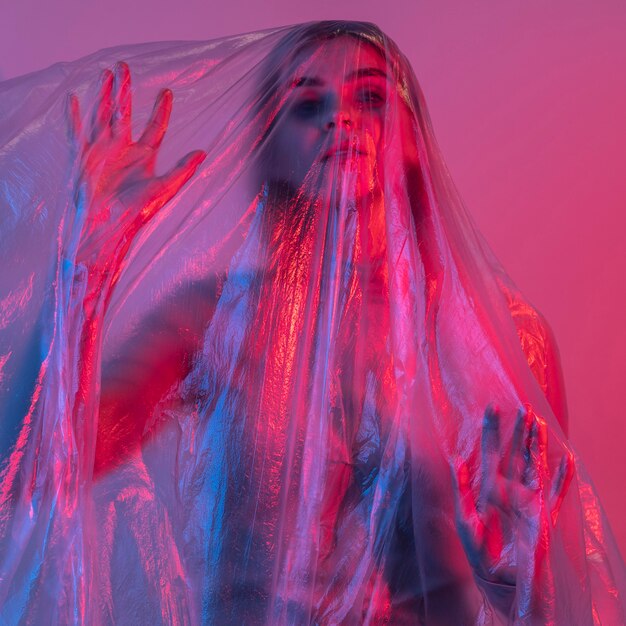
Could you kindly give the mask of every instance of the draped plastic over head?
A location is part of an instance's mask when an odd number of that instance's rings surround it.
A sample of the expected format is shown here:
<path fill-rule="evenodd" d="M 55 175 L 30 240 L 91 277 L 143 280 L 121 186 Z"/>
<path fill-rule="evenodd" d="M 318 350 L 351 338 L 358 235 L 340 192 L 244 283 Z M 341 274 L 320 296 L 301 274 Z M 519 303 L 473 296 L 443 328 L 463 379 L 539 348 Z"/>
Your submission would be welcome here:
<path fill-rule="evenodd" d="M 624 623 L 625 571 L 596 495 L 577 457 L 569 489 L 559 491 L 571 453 L 556 354 L 543 318 L 520 296 L 481 238 L 456 194 L 434 139 L 421 93 L 407 59 L 379 29 L 368 23 L 324 22 L 230 37 L 205 43 L 159 43 L 115 48 L 0 84 L 1 247 L 0 382 L 2 466 L 0 500 L 0 614 L 2 623 L 107 624 L 231 624 L 492 623 L 509 620 L 563 624 Z M 84 145 L 97 146 L 105 134 L 96 112 L 91 133 L 69 138 L 67 95 L 76 94 L 84 113 L 98 108 L 98 74 L 124 60 L 132 76 L 133 140 L 140 138 L 159 88 L 173 90 L 173 110 L 163 144 L 153 141 L 157 173 L 165 172 L 193 148 L 208 155 L 184 186 L 132 235 L 114 208 L 131 211 L 141 177 L 106 197 L 106 217 L 92 218 Z M 518 412 L 531 424 L 522 472 L 510 474 L 509 504 L 492 508 L 485 469 L 516 465 Z M 112 240 L 124 242 L 116 265 L 105 260 Z M 564 494 L 558 510 L 546 506 L 556 493 Z M 497 445 L 489 447 L 489 429 L 496 423 Z M 494 509 L 485 526 L 470 524 Z"/>

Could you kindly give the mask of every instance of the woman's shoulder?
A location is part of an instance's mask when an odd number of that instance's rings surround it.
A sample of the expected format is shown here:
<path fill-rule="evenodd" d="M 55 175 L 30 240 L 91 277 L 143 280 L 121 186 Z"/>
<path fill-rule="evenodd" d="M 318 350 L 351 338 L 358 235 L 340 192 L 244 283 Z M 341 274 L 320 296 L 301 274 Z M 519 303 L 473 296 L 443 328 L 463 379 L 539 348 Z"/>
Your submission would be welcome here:
<path fill-rule="evenodd" d="M 498 283 L 507 303 L 509 311 L 515 325 L 520 344 L 532 373 L 546 396 L 555 414 L 563 429 L 567 434 L 568 420 L 565 393 L 558 348 L 553 331 L 544 315 L 527 300 L 516 287 L 498 279 Z"/>
<path fill-rule="evenodd" d="M 512 285 L 499 281 L 499 285 L 505 297 L 509 311 L 515 324 L 517 332 L 527 357 L 538 357 L 543 354 L 553 338 L 551 329 L 545 317 Z"/>

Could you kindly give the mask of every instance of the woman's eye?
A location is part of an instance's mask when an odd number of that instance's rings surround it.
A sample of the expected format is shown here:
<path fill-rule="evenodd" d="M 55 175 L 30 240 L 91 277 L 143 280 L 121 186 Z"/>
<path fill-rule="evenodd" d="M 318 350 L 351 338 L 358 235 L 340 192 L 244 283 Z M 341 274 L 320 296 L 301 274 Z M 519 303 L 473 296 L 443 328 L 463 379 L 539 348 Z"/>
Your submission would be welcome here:
<path fill-rule="evenodd" d="M 371 108 L 380 108 L 384 106 L 385 102 L 385 98 L 384 94 L 377 90 L 371 89 L 366 89 L 358 93 L 358 102 L 362 105 L 368 106 Z"/>
<path fill-rule="evenodd" d="M 321 111 L 323 105 L 321 99 L 306 99 L 299 102 L 297 102 L 293 108 L 294 113 L 299 117 L 304 118 L 309 118 L 316 117 Z"/>

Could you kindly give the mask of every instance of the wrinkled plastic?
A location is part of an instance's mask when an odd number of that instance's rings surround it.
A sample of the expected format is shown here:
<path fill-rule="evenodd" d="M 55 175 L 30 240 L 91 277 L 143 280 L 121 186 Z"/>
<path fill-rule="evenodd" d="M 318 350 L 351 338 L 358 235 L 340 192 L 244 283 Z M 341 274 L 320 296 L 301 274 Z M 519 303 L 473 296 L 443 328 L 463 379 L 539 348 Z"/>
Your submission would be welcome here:
<path fill-rule="evenodd" d="M 1 474 L 0 509 L 0 622 L 10 624 L 490 624 L 494 623 L 623 624 L 625 569 L 593 487 L 566 438 L 567 414 L 556 348 L 546 323 L 506 276 L 463 208 L 436 144 L 421 93 L 409 63 L 385 35 L 369 24 L 331 22 L 258 32 L 201 43 L 161 43 L 115 48 L 0 84 L 1 260 L 0 340 Z"/>

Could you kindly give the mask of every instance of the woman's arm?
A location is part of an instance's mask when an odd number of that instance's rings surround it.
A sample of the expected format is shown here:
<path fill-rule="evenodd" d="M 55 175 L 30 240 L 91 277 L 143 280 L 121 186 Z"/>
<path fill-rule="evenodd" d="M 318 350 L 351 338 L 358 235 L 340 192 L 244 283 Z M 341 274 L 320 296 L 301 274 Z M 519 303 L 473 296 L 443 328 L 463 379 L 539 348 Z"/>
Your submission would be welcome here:
<path fill-rule="evenodd" d="M 117 354 L 103 364 L 98 428 L 94 470 L 96 476 L 108 470 L 139 446 L 150 425 L 150 420 L 155 406 L 169 391 L 189 373 L 194 356 L 200 348 L 204 332 L 215 310 L 222 284 L 222 280 L 212 279 L 185 285 L 163 303 L 139 325 L 138 329 Z"/>
<path fill-rule="evenodd" d="M 78 162 L 76 187 L 77 211 L 65 251 L 64 263 L 73 273 L 68 307 L 75 326 L 68 330 L 79 338 L 78 367 L 78 400 L 91 406 L 80 422 L 98 430 L 89 438 L 95 448 L 95 437 L 99 442 L 94 464 L 99 468 L 117 454 L 100 435 L 106 428 L 112 434 L 108 441 L 132 445 L 137 433 L 143 433 L 143 424 L 134 418 L 145 402 L 150 402 L 174 377 L 183 373 L 186 356 L 197 340 L 198 324 L 179 306 L 166 307 L 177 320 L 152 318 L 146 325 L 139 344 L 135 342 L 134 353 L 139 360 L 155 358 L 155 367 L 135 368 L 134 372 L 124 365 L 118 376 L 109 379 L 109 367 L 100 388 L 102 322 L 111 294 L 123 269 L 127 253 L 139 232 L 181 188 L 193 174 L 205 155 L 200 151 L 189 153 L 165 176 L 155 176 L 155 161 L 168 124 L 172 103 L 172 93 L 165 89 L 160 93 L 145 131 L 135 143 L 131 136 L 131 107 L 130 74 L 127 64 L 119 63 L 114 76 L 109 70 L 103 73 L 100 95 L 89 132 L 83 131 L 78 101 L 74 95 L 70 97 L 71 132 Z M 168 338 L 166 329 L 175 323 L 178 328 L 189 327 L 187 336 Z M 103 410 L 103 426 L 98 425 L 98 406 Z M 100 389 L 104 392 L 101 403 L 97 396 Z M 118 425 L 114 420 L 124 415 Z"/>
<path fill-rule="evenodd" d="M 171 107 L 171 92 L 161 92 L 146 131 L 136 143 L 132 141 L 130 130 L 130 77 L 127 65 L 119 64 L 115 77 L 111 71 L 104 72 L 99 99 L 89 128 L 84 131 L 77 98 L 70 95 L 70 123 L 75 162 L 73 200 L 63 218 L 56 273 L 51 284 L 45 319 L 39 340 L 43 356 L 27 415 L 2 477 L 0 543 L 0 606 L 15 606 L 14 621 L 73 623 L 79 614 L 86 623 L 92 623 L 99 609 L 88 591 L 100 583 L 92 531 L 95 527 L 89 492 L 93 469 L 98 423 L 103 322 L 112 291 L 124 268 L 125 258 L 137 234 L 193 175 L 205 153 L 190 153 L 168 174 L 156 177 L 153 164 L 166 128 Z M 56 607 L 48 601 L 52 596 L 59 599 Z M 80 585 L 76 585 L 76 572 L 81 572 Z"/>

